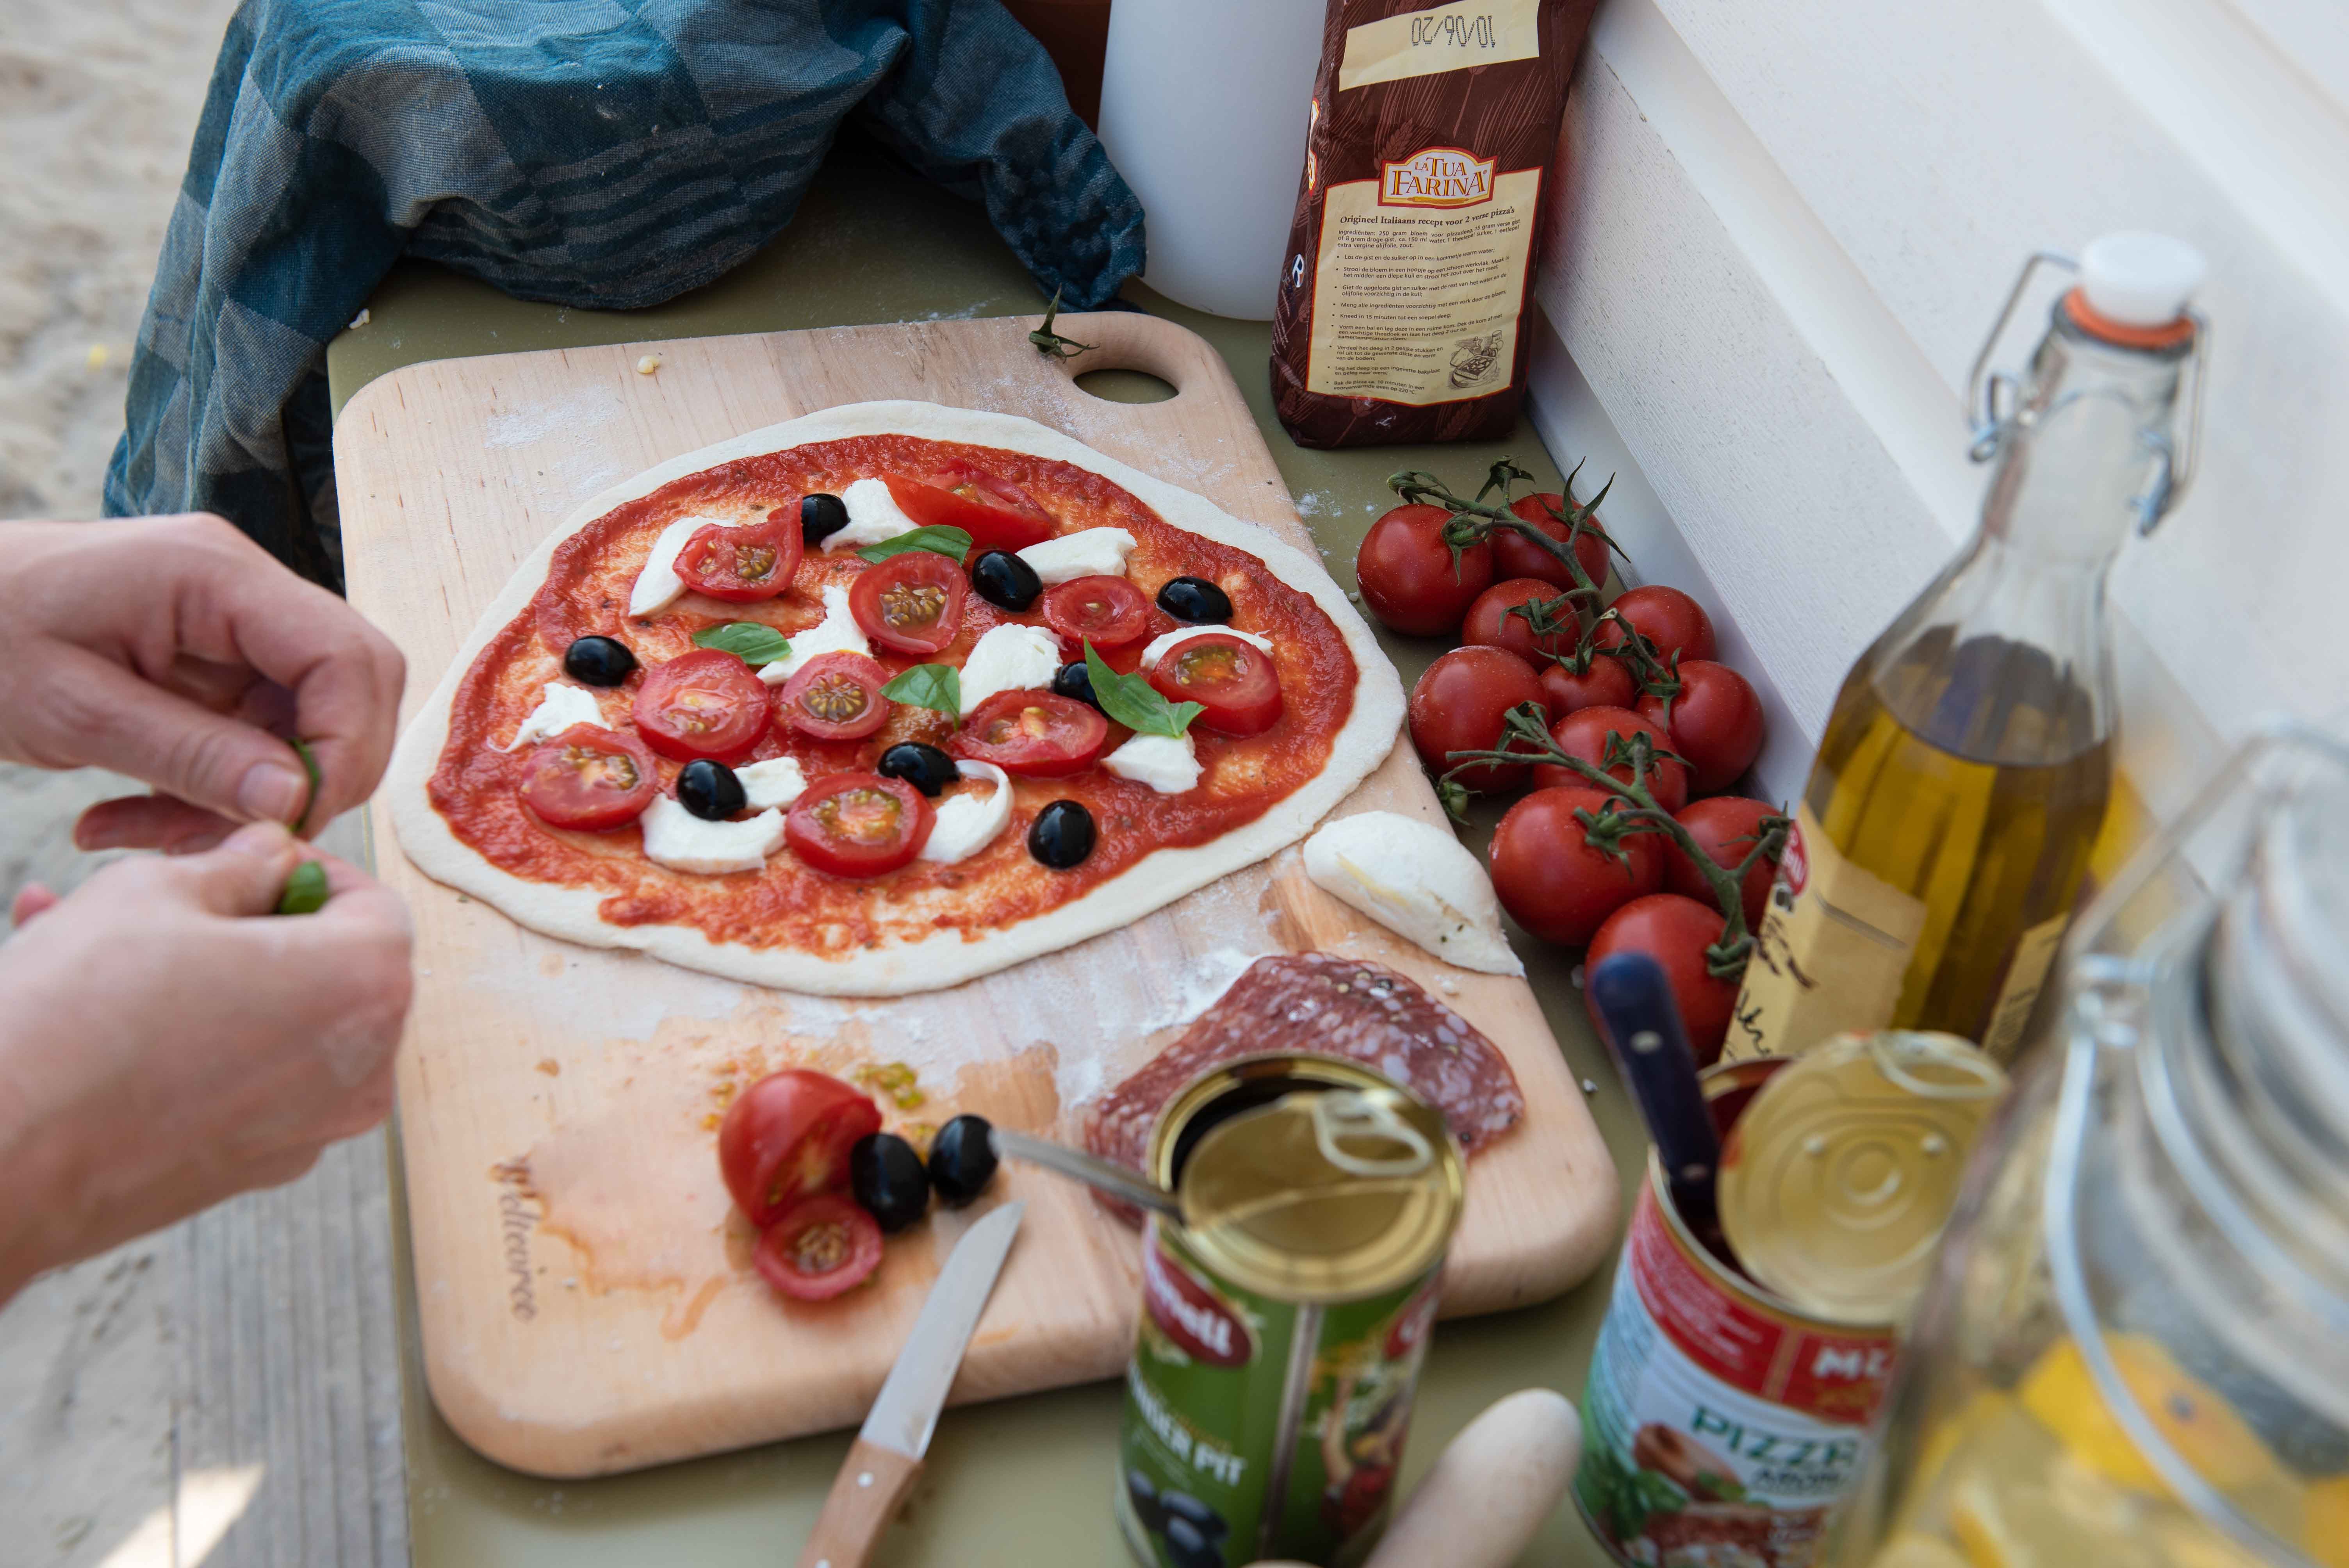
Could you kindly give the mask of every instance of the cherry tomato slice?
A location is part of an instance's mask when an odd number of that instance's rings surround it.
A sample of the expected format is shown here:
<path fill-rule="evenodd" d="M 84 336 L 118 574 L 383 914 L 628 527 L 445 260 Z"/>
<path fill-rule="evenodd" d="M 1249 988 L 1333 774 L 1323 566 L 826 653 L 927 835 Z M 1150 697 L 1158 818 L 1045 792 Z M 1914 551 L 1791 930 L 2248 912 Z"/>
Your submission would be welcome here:
<path fill-rule="evenodd" d="M 1020 690 L 1001 693 L 987 700 L 970 716 L 947 747 L 955 756 L 994 764 L 1009 773 L 1030 777 L 1064 777 L 1082 770 L 1097 760 L 1108 739 L 1108 722 L 1098 710 L 1078 700 L 1042 691 Z"/>
<path fill-rule="evenodd" d="M 1040 607 L 1048 624 L 1071 645 L 1080 647 L 1089 640 L 1099 650 L 1126 645 L 1140 640 L 1150 630 L 1152 603 L 1140 589 L 1123 577 L 1097 575 L 1076 578 L 1053 587 L 1044 595 Z"/>
<path fill-rule="evenodd" d="M 644 741 L 660 755 L 683 762 L 703 758 L 731 762 L 747 755 L 770 725 L 768 690 L 738 655 L 718 649 L 701 649 L 649 668 L 633 704 L 632 715 Z"/>
<path fill-rule="evenodd" d="M 1172 702 L 1199 702 L 1205 709 L 1195 721 L 1204 727 L 1241 738 L 1263 733 L 1279 718 L 1285 706 L 1272 655 L 1237 637 L 1213 633 L 1186 638 L 1162 655 L 1148 675 L 1153 687 Z"/>
<path fill-rule="evenodd" d="M 863 1282 L 875 1271 L 885 1253 L 882 1233 L 874 1217 L 846 1196 L 832 1193 L 804 1200 L 790 1209 L 763 1232 L 753 1257 L 761 1278 L 781 1294 L 802 1302 L 832 1299 Z"/>
<path fill-rule="evenodd" d="M 857 624 L 874 642 L 896 651 L 922 654 L 936 653 L 953 643 L 960 629 L 968 584 L 963 571 L 949 558 L 924 549 L 893 555 L 858 575 L 850 590 L 850 608 Z"/>
<path fill-rule="evenodd" d="M 753 1224 L 763 1227 L 801 1200 L 845 1187 L 849 1181 L 849 1153 L 855 1142 L 881 1128 L 881 1114 L 868 1095 L 836 1078 L 809 1069 L 790 1069 L 763 1077 L 742 1089 L 727 1110 L 718 1133 L 720 1173 L 737 1205 Z"/>
<path fill-rule="evenodd" d="M 519 792 L 524 804 L 550 826 L 592 831 L 617 828 L 637 819 L 661 787 L 651 753 L 636 739 L 595 726 L 579 724 L 533 749 L 526 759 Z"/>
<path fill-rule="evenodd" d="M 885 475 L 885 481 L 898 507 L 919 525 L 958 527 L 972 535 L 974 552 L 989 548 L 1018 551 L 1053 536 L 1057 524 L 1021 487 L 959 459 L 952 459 L 936 471 L 921 476 Z"/>
<path fill-rule="evenodd" d="M 779 720 L 794 731 L 820 740 L 860 739 L 877 731 L 886 721 L 894 705 L 883 693 L 891 676 L 880 663 L 867 655 L 840 650 L 812 658 L 789 678 L 775 699 Z"/>
<path fill-rule="evenodd" d="M 816 779 L 791 805 L 785 821 L 786 842 L 803 863 L 828 874 L 851 878 L 867 878 L 888 873 L 914 861 L 935 825 L 935 810 L 917 789 L 901 779 L 866 772 L 842 772 Z"/>
<path fill-rule="evenodd" d="M 787 590 L 801 561 L 803 546 L 796 518 L 787 524 L 771 520 L 739 528 L 712 524 L 695 531 L 675 560 L 676 574 L 692 590 L 723 601 L 743 603 L 771 599 Z"/>

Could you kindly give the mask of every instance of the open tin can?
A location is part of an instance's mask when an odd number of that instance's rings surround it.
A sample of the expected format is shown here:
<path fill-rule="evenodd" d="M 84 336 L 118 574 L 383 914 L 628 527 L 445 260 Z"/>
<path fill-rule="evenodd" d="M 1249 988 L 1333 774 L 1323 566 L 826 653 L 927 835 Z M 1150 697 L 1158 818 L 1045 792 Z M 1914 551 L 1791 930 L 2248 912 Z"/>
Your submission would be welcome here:
<path fill-rule="evenodd" d="M 1143 1237 L 1143 1302 L 1127 1376 L 1115 1513 L 1134 1556 L 1152 1568 L 1234 1568 L 1268 1557 L 1343 1566 L 1366 1557 L 1385 1522 L 1436 1299 L 1441 1266 L 1463 1202 L 1464 1161 L 1439 1112 L 1410 1091 L 1352 1062 L 1302 1055 L 1266 1055 L 1221 1064 L 1190 1083 L 1161 1113 L 1148 1157 L 1152 1176 L 1184 1197 L 1190 1223 L 1151 1217 Z"/>

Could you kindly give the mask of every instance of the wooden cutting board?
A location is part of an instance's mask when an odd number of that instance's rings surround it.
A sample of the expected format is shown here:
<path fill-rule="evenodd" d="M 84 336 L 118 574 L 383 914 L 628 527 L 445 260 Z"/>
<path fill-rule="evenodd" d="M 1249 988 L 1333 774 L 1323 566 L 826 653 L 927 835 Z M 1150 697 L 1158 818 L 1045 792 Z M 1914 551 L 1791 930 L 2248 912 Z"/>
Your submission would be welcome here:
<path fill-rule="evenodd" d="M 1529 1105 L 1526 1122 L 1475 1161 L 1445 1293 L 1448 1315 L 1490 1311 L 1555 1296 L 1593 1269 L 1610 1243 L 1619 1194 L 1610 1159 L 1525 983 L 1450 969 L 1313 887 L 1294 847 L 1115 933 L 946 992 L 871 1004 L 797 996 L 543 937 L 419 875 L 398 852 L 379 799 L 372 808 L 378 872 L 407 898 L 416 921 L 417 997 L 399 1066 L 399 1113 L 427 1374 L 435 1402 L 456 1430 L 489 1458 L 543 1476 L 598 1474 L 858 1423 L 900 1346 L 931 1279 L 971 1216 L 943 1212 L 893 1241 L 872 1284 L 830 1305 L 785 1305 L 759 1282 L 715 1166 L 716 1112 L 729 1086 L 793 1062 L 836 1071 L 899 1060 L 916 1068 L 924 1103 L 892 1119 L 936 1122 L 966 1109 L 1038 1134 L 1076 1137 L 1084 1101 L 1159 1050 L 1255 956 L 1316 948 L 1373 958 L 1410 975 L 1482 1028 L 1510 1058 Z M 377 379 L 352 398 L 335 432 L 349 597 L 404 650 L 412 712 L 522 556 L 589 495 L 665 459 L 836 403 L 903 397 L 1019 414 L 1050 426 L 1311 547 L 1240 392 L 1216 351 L 1185 328 L 1136 314 L 1069 317 L 1069 335 L 1101 346 L 1081 366 L 1141 368 L 1175 387 L 1173 399 L 1141 407 L 1097 399 L 1025 341 L 1032 319 L 958 321 L 686 340 L 421 363 Z M 953 1398 L 972 1401 L 1117 1375 L 1128 1352 L 1140 1282 L 1136 1237 L 1059 1179 L 1018 1168 L 993 1190 L 1030 1201 L 1023 1232 L 974 1339 Z M 1407 744 L 1340 808 L 1441 815 Z"/>

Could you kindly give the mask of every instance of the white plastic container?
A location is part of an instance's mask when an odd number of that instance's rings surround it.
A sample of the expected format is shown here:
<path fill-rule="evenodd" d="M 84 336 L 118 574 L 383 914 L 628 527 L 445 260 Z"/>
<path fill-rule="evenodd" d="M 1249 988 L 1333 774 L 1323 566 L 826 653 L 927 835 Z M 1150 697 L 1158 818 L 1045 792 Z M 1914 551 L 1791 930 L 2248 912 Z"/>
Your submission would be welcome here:
<path fill-rule="evenodd" d="M 1144 282 L 1179 303 L 1225 316 L 1270 320 L 1304 160 L 1309 106 L 1326 13 L 1324 0 L 1113 0 L 1103 69 L 1100 133 L 1107 152 L 1145 208 L 1148 256 Z"/>

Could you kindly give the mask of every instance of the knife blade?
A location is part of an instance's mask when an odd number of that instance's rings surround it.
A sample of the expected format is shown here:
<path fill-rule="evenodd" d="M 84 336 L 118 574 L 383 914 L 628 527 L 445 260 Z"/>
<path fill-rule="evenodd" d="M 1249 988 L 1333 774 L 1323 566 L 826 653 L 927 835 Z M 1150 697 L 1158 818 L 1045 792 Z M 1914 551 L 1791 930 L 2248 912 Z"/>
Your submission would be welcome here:
<path fill-rule="evenodd" d="M 917 1474 L 943 1405 L 1024 1216 L 1024 1201 L 1002 1204 L 968 1227 L 943 1266 L 831 1490 L 800 1560 L 800 1568 L 861 1568 Z"/>

